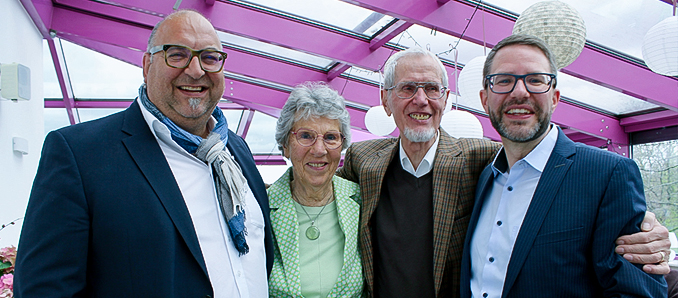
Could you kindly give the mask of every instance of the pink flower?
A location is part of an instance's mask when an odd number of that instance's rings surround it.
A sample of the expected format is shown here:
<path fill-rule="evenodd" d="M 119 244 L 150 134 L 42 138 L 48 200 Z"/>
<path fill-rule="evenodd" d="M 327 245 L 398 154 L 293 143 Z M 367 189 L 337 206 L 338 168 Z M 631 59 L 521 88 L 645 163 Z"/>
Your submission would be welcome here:
<path fill-rule="evenodd" d="M 13 290 L 13 274 L 6 274 L 0 277 L 0 285 L 2 285 L 6 288 Z"/>
<path fill-rule="evenodd" d="M 10 262 L 13 267 L 15 264 L 17 250 L 15 246 L 11 246 L 0 249 L 0 260 L 4 262 Z"/>

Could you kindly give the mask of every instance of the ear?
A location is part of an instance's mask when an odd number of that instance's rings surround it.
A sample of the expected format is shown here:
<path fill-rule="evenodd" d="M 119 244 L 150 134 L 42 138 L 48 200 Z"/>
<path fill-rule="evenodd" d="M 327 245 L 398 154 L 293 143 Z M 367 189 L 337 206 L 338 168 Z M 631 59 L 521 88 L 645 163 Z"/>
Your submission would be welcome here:
<path fill-rule="evenodd" d="M 151 56 L 151 54 L 149 53 L 144 53 L 144 55 L 142 61 L 142 67 L 143 71 L 144 83 L 147 83 L 147 77 L 149 70 L 151 62 L 150 60 Z"/>
<path fill-rule="evenodd" d="M 285 145 L 283 145 L 283 155 L 285 158 L 290 159 L 289 154 L 289 150 L 287 146 Z"/>
<path fill-rule="evenodd" d="M 487 90 L 483 89 L 482 88 L 479 92 L 481 103 L 486 113 L 489 113 L 488 105 L 487 104 L 488 98 L 488 94 Z"/>
<path fill-rule="evenodd" d="M 560 93 L 559 89 L 554 89 L 553 95 L 552 98 L 552 104 L 551 113 L 553 113 L 560 100 Z"/>
<path fill-rule="evenodd" d="M 388 91 L 386 90 L 382 90 L 380 91 L 381 97 L 381 103 L 385 110 L 387 115 L 390 116 L 391 116 L 392 112 L 389 107 L 388 104 Z"/>

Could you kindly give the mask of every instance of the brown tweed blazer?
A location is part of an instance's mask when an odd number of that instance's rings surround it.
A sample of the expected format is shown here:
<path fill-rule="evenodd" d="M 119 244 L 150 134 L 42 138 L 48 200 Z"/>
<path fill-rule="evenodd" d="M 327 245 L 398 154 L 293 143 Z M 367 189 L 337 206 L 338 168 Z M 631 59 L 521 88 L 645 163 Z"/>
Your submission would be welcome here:
<path fill-rule="evenodd" d="M 434 271 L 436 297 L 458 297 L 461 262 L 464 240 L 473 207 L 476 184 L 480 174 L 500 147 L 500 144 L 480 139 L 455 139 L 441 129 L 440 139 L 433 166 L 434 248 Z M 384 175 L 389 165 L 399 149 L 399 138 L 391 138 L 365 141 L 352 144 L 346 152 L 343 166 L 337 174 L 346 179 L 360 183 L 362 201 L 359 240 L 368 297 L 372 296 L 374 279 L 372 234 L 370 220 L 379 200 Z"/>

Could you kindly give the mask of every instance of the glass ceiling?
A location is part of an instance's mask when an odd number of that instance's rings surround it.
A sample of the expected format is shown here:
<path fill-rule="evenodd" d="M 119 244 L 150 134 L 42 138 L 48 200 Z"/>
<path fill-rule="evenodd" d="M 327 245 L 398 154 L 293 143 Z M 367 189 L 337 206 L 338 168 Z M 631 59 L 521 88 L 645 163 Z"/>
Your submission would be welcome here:
<path fill-rule="evenodd" d="M 587 25 L 587 40 L 627 56 L 642 60 L 640 41 L 649 28 L 672 14 L 672 6 L 659 0 L 565 0 L 579 11 Z M 78 100 L 88 99 L 129 100 L 135 98 L 138 87 L 143 82 L 142 71 L 137 67 L 66 41 L 62 41 L 65 58 L 73 88 L 74 97 Z M 369 40 L 386 25 L 393 22 L 394 18 L 338 0 L 252 0 L 245 3 L 304 22 L 327 27 Z M 560 72 L 558 86 L 565 100 L 609 115 L 618 116 L 657 109 L 656 105 Z M 389 45 L 393 47 L 409 47 L 418 45 L 429 49 L 450 65 L 455 65 L 455 53 L 452 49 L 456 46 L 456 63 L 462 66 L 475 57 L 484 55 L 486 51 L 483 46 L 416 24 L 389 40 Z M 338 62 L 327 58 L 269 43 L 224 32 L 217 32 L 226 49 L 245 51 L 295 65 L 327 71 Z M 247 135 L 247 140 L 254 153 L 279 153 L 272 136 L 275 118 L 256 112 Z M 48 47 L 44 45 L 44 97 L 59 99 L 61 94 Z M 490 0 L 483 2 L 500 8 L 509 15 L 516 15 L 539 0 Z M 67 116 L 63 109 L 46 109 L 45 114 L 45 131 L 68 125 Z M 343 72 L 342 77 L 354 77 L 373 84 L 379 84 L 380 74 L 372 70 L 353 66 Z M 80 108 L 78 112 L 82 121 L 93 119 L 112 113 L 121 109 L 90 109 Z M 459 104 L 469 109 L 482 112 L 480 101 L 458 99 Z M 228 113 L 229 127 L 236 131 L 242 113 L 238 111 Z"/>

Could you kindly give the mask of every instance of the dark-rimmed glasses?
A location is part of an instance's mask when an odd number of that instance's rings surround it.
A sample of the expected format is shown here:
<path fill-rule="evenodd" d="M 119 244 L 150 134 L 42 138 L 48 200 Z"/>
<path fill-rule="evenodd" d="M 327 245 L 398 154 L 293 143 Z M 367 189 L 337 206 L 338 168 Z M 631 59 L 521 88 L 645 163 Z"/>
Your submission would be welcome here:
<path fill-rule="evenodd" d="M 409 99 L 413 97 L 417 92 L 419 88 L 422 88 L 427 97 L 434 100 L 442 98 L 445 94 L 446 87 L 441 84 L 433 82 L 401 82 L 385 90 L 389 91 L 394 90 L 397 97 L 401 99 Z"/>
<path fill-rule="evenodd" d="M 514 89 L 518 80 L 522 80 L 527 91 L 534 94 L 539 94 L 548 92 L 555 81 L 556 75 L 548 73 L 535 73 L 519 75 L 499 73 L 497 74 L 487 75 L 485 78 L 485 84 L 488 84 L 491 91 L 498 94 L 504 94 L 511 93 Z"/>
<path fill-rule="evenodd" d="M 199 63 L 203 71 L 213 73 L 220 72 L 223 68 L 224 63 L 228 55 L 224 52 L 212 49 L 194 50 L 186 46 L 166 44 L 152 47 L 148 52 L 153 55 L 164 50 L 164 56 L 166 64 L 170 67 L 182 69 L 188 67 L 193 57 L 198 57 Z"/>
<path fill-rule="evenodd" d="M 327 149 L 335 149 L 340 147 L 343 143 L 345 136 L 341 133 L 337 131 L 329 131 L 324 134 L 320 134 L 314 130 L 306 129 L 301 128 L 296 131 L 290 133 L 295 135 L 297 141 L 301 146 L 308 147 L 314 145 L 318 138 L 321 137 Z"/>

